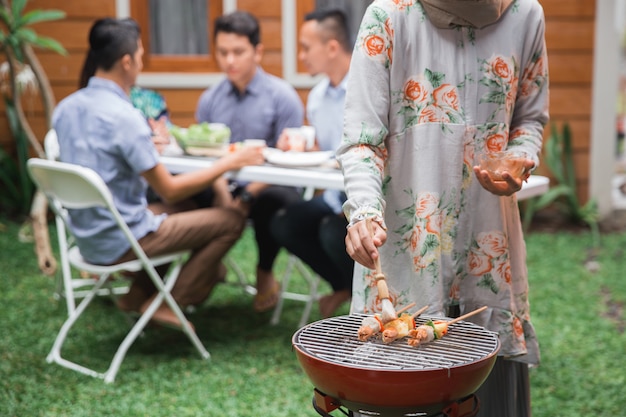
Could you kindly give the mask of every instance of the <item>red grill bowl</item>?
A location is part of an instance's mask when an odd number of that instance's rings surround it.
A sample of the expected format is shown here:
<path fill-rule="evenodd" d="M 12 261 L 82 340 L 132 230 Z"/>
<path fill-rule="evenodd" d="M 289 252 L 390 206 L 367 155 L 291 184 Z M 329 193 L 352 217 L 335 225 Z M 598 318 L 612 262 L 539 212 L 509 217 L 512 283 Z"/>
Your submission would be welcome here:
<path fill-rule="evenodd" d="M 433 414 L 439 412 L 448 405 L 475 392 L 486 379 L 494 365 L 500 346 L 497 335 L 475 324 L 462 322 L 450 328 L 449 334 L 442 339 L 416 348 L 406 346 L 406 341 L 398 340 L 389 345 L 383 345 L 380 341 L 368 342 L 358 342 L 356 335 L 357 329 L 363 316 L 339 316 L 313 323 L 304 327 L 295 333 L 292 340 L 299 363 L 315 387 L 323 393 L 335 399 L 343 406 L 353 411 L 363 411 L 376 412 L 386 416 L 401 416 L 418 413 Z M 421 369 L 391 369 L 357 365 L 345 362 L 343 351 L 337 355 L 337 361 L 332 356 L 332 351 L 321 354 L 315 353 L 327 342 L 335 347 L 347 338 L 352 338 L 349 345 L 356 348 L 368 343 L 378 343 L 382 351 L 400 349 L 408 355 L 415 353 L 417 361 L 425 355 L 440 355 L 443 359 L 454 354 L 445 348 L 443 343 L 458 345 L 464 343 L 464 339 L 478 332 L 491 339 L 491 347 L 477 359 L 473 359 L 469 362 L 450 366 Z M 332 328 L 333 324 L 340 326 L 341 331 L 333 331 L 332 340 L 325 340 L 319 337 L 315 328 Z M 303 334 L 314 331 L 314 336 L 309 343 Z M 459 330 L 464 327 L 472 331 L 467 334 Z M 350 321 L 349 325 L 344 324 L 345 320 Z"/>

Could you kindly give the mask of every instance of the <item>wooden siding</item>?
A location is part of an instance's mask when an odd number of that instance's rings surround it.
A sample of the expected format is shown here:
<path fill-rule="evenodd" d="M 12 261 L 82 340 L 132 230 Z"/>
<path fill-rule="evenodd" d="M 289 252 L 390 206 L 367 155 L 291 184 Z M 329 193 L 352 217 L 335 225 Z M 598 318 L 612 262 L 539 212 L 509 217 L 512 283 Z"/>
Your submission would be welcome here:
<path fill-rule="evenodd" d="M 116 12 L 115 0 L 91 0 L 86 8 L 84 0 L 30 0 L 27 5 L 27 10 L 42 9 L 57 9 L 66 12 L 66 18 L 60 21 L 39 23 L 32 27 L 38 34 L 51 37 L 61 42 L 68 51 L 68 56 L 63 56 L 49 52 L 36 50 L 37 55 L 49 78 L 57 101 L 65 97 L 76 89 L 87 45 L 87 33 L 92 23 L 95 19 L 107 16 L 115 16 Z M 40 97 L 25 97 L 25 111 L 35 133 L 42 141 L 47 129 Z M 7 123 L 3 101 L 0 105 L 0 145 L 10 153 L 14 152 L 15 146 Z"/>
<path fill-rule="evenodd" d="M 551 122 L 558 126 L 568 122 L 572 130 L 577 172 L 578 192 L 582 201 L 586 201 L 588 188 L 593 55 L 595 20 L 595 0 L 540 0 L 546 14 L 546 37 L 549 59 L 551 97 L 550 102 Z M 59 9 L 66 12 L 67 18 L 62 21 L 37 24 L 34 28 L 38 33 L 60 40 L 70 53 L 65 57 L 52 53 L 39 51 L 38 55 L 51 81 L 57 101 L 62 99 L 75 90 L 87 45 L 86 37 L 89 27 L 96 18 L 116 15 L 115 0 L 90 0 L 87 8 L 84 0 L 29 0 L 28 9 Z M 259 17 L 265 51 L 262 65 L 269 72 L 278 76 L 282 75 L 281 0 L 238 0 L 238 7 Z M 161 88 L 160 92 L 165 96 L 171 111 L 173 123 L 185 125 L 194 122 L 195 105 L 203 89 L 175 89 Z M 43 139 L 46 128 L 41 104 L 36 97 L 29 99 L 28 115 L 38 136 Z M 3 104 L 0 103 L 0 145 L 9 151 L 13 151 L 13 142 L 9 134 Z M 307 89 L 299 89 L 299 93 L 304 103 L 308 94 Z M 551 129 L 548 125 L 545 136 L 547 141 Z M 538 172 L 546 173 L 544 166 Z"/>
<path fill-rule="evenodd" d="M 550 78 L 550 108 L 551 122 L 560 130 L 563 123 L 568 123 L 571 127 L 576 171 L 578 196 L 584 203 L 588 198 L 589 166 L 593 65 L 593 55 L 595 23 L 595 0 L 540 0 L 546 16 L 546 43 L 548 51 Z M 547 126 L 544 137 L 548 140 L 552 126 Z M 548 174 L 544 166 L 538 172 Z"/>

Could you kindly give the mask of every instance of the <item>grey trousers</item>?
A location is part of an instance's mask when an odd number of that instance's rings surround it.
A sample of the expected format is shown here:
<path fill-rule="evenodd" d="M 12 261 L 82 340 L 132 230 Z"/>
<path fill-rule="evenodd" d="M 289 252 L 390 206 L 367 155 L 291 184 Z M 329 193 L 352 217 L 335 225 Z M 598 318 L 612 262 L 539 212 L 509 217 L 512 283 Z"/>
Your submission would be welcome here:
<path fill-rule="evenodd" d="M 476 393 L 480 402 L 480 406 L 477 417 L 531 417 L 530 396 L 529 371 L 527 364 L 498 357 L 492 371 L 484 384 L 480 387 Z"/>

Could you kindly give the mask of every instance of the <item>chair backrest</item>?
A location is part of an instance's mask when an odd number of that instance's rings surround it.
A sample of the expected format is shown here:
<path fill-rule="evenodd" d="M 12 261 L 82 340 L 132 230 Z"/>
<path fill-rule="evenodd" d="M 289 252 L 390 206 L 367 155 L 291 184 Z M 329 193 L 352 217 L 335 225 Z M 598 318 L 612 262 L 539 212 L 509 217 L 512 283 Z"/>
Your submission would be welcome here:
<path fill-rule="evenodd" d="M 58 160 L 60 156 L 60 149 L 56 132 L 54 129 L 49 129 L 44 138 L 44 148 L 47 159 L 52 160 Z"/>
<path fill-rule="evenodd" d="M 114 208 L 112 196 L 108 188 L 100 176 L 91 169 L 73 164 L 64 163 L 58 161 L 32 158 L 27 161 L 28 172 L 37 186 L 50 198 L 57 200 L 63 207 L 71 209 L 80 209 L 94 207 Z"/>
<path fill-rule="evenodd" d="M 109 211 L 127 239 L 137 257 L 141 260 L 145 267 L 150 268 L 148 258 L 114 204 L 112 194 L 102 178 L 92 169 L 78 165 L 52 160 L 32 158 L 27 161 L 27 168 L 30 175 L 36 185 L 55 205 L 60 206 L 61 211 L 68 209 L 82 209 L 96 207 L 104 207 Z"/>

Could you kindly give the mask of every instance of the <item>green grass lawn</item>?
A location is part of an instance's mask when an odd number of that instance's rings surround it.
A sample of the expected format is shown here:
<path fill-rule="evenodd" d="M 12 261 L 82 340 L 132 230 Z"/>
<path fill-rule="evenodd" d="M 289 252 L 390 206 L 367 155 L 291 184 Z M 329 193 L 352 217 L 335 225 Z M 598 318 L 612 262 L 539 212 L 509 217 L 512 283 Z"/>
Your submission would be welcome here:
<path fill-rule="evenodd" d="M 201 339 L 212 355 L 211 361 L 203 361 L 183 334 L 169 329 L 150 329 L 133 345 L 121 367 L 115 383 L 111 384 L 44 362 L 66 313 L 64 302 L 54 299 L 54 280 L 41 274 L 38 270 L 32 244 L 20 243 L 17 238 L 18 225 L 0 218 L 0 307 L 0 417 L 61 416 L 251 416 L 317 416 L 310 405 L 313 387 L 301 370 L 291 347 L 291 337 L 296 330 L 302 307 L 299 302 L 288 302 L 279 326 L 269 326 L 270 313 L 257 314 L 252 310 L 252 298 L 233 286 L 220 285 L 206 304 L 190 316 Z M 626 234 L 604 235 L 597 259 L 599 270 L 591 273 L 585 266 L 590 235 L 563 233 L 552 234 L 532 233 L 527 236 L 532 312 L 542 348 L 542 364 L 531 371 L 533 417 L 549 417 L 593 415 L 626 415 L 626 399 L 623 394 L 626 381 L 626 345 L 624 305 L 626 298 L 625 260 Z M 103 371 L 128 328 L 124 317 L 108 300 L 96 301 L 77 325 L 65 347 L 64 354 Z M 251 236 L 248 232 L 231 253 L 251 276 L 256 255 Z M 281 254 L 278 271 L 285 267 L 286 256 Z M 303 287 L 302 279 L 296 275 L 295 284 Z M 320 319 L 315 309 L 311 320 Z"/>

